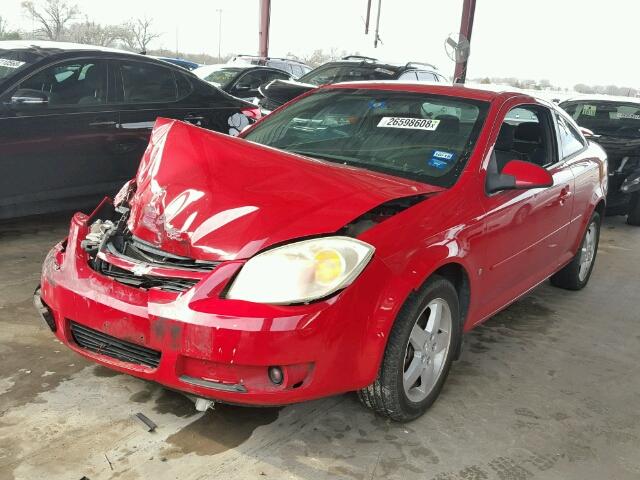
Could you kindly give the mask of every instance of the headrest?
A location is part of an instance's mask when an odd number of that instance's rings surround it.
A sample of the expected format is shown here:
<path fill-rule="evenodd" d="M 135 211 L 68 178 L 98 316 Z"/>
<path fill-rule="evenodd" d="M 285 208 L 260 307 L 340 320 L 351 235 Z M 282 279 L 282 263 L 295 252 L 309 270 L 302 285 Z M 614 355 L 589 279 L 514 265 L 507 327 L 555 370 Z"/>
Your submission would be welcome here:
<path fill-rule="evenodd" d="M 513 125 L 507 123 L 503 123 L 502 125 L 496 141 L 495 148 L 496 150 L 505 151 L 510 151 L 513 149 L 513 145 L 515 129 Z"/>
<path fill-rule="evenodd" d="M 515 134 L 515 139 L 520 140 L 534 142 L 539 142 L 541 138 L 541 127 L 539 123 L 535 122 L 523 122 L 516 127 Z"/>
<path fill-rule="evenodd" d="M 448 115 L 440 115 L 435 118 L 436 120 L 440 120 L 440 124 L 438 126 L 438 130 L 442 131 L 453 132 L 458 132 L 459 130 L 460 121 L 458 117 L 454 115 Z"/>

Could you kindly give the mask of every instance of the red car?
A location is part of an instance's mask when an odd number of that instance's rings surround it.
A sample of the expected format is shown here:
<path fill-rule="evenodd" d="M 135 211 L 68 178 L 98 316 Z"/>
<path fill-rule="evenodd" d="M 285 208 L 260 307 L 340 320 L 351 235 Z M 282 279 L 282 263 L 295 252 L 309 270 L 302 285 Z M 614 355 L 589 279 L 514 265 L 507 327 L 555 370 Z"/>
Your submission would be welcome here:
<path fill-rule="evenodd" d="M 356 390 L 365 405 L 395 420 L 406 421 L 421 415 L 438 396 L 453 360 L 459 355 L 463 335 L 550 277 L 555 286 L 577 290 L 587 285 L 594 263 L 606 193 L 607 166 L 603 149 L 585 139 L 572 119 L 552 104 L 518 93 L 498 93 L 461 87 L 367 82 L 327 86 L 297 99 L 233 138 L 176 121 L 158 119 L 136 178 L 125 185 L 113 201 L 105 199 L 91 215 L 75 214 L 68 238 L 54 247 L 46 258 L 35 304 L 57 337 L 71 349 L 102 365 L 204 398 L 247 405 L 280 405 Z"/>

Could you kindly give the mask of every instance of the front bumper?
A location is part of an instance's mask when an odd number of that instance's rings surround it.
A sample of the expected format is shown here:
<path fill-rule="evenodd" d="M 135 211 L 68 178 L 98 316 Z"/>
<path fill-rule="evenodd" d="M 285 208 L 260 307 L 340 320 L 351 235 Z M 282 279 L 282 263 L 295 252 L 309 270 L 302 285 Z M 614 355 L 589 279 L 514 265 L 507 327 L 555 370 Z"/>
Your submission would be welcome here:
<path fill-rule="evenodd" d="M 169 292 L 154 288 L 146 290 L 122 284 L 91 269 L 80 243 L 87 233 L 87 216 L 77 213 L 72 220 L 68 240 L 54 247 L 45 259 L 40 287 L 35 300 L 43 317 L 60 340 L 77 353 L 107 367 L 195 395 L 232 403 L 255 405 L 276 405 L 297 402 L 362 388 L 374 380 L 378 365 L 376 361 L 385 344 L 384 337 L 371 333 L 376 308 L 375 291 L 380 289 L 380 279 L 389 276 L 383 264 L 372 261 L 357 281 L 347 289 L 325 301 L 299 306 L 269 306 L 219 298 L 218 294 L 241 266 L 243 262 L 224 262 L 197 285 L 182 293 Z M 268 369 L 273 366 L 281 367 L 284 376 L 282 383 L 276 384 L 269 379 Z M 370 312 L 363 311 L 362 298 L 372 307 Z"/>

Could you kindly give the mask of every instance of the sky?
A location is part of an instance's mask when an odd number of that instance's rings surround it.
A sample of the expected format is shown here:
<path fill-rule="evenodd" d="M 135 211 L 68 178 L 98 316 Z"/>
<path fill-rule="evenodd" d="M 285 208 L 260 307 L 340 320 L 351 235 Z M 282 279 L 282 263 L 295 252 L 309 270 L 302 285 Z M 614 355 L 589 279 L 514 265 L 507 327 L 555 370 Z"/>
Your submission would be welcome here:
<path fill-rule="evenodd" d="M 640 87 L 640 64 L 633 49 L 638 47 L 640 4 L 639 0 L 608 0 L 602 3 L 591 0 L 478 0 L 467 77 L 515 77 L 523 79 L 547 79 L 558 86 L 569 87 L 578 83 Z M 365 0 L 272 0 L 270 56 L 285 56 L 289 51 L 303 57 L 316 49 L 356 52 L 389 61 L 423 61 L 435 64 L 446 75 L 453 74 L 454 64 L 445 54 L 444 41 L 448 35 L 459 30 L 462 0 L 382 0 L 380 34 L 383 44 L 374 50 L 372 33 L 364 35 Z M 222 10 L 222 53 L 258 53 L 259 0 L 182 0 L 178 2 L 163 0 L 76 0 L 77 5 L 90 19 L 103 23 L 121 23 L 135 17 L 150 17 L 162 36 L 151 45 L 185 52 L 218 54 L 218 9 Z M 32 21 L 22 11 L 19 0 L 0 0 L 0 14 L 12 28 L 33 29 Z M 377 0 L 373 0 L 372 24 L 375 23 Z"/>

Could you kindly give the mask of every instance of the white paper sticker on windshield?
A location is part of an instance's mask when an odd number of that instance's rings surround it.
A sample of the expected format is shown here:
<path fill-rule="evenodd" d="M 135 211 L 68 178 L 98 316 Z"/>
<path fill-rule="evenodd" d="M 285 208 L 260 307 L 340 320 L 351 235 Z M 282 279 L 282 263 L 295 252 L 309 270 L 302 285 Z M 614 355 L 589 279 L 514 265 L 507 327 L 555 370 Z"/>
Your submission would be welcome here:
<path fill-rule="evenodd" d="M 581 114 L 587 116 L 594 116 L 596 115 L 597 107 L 594 105 L 583 105 L 582 109 Z"/>
<path fill-rule="evenodd" d="M 618 119 L 631 119 L 640 120 L 640 115 L 636 114 L 626 113 L 618 113 L 617 116 Z"/>
<path fill-rule="evenodd" d="M 378 124 L 377 127 L 390 128 L 415 129 L 432 131 L 436 130 L 441 120 L 437 120 L 418 118 L 392 117 L 383 117 Z"/>
<path fill-rule="evenodd" d="M 4 67 L 13 68 L 15 69 L 20 67 L 25 64 L 25 62 L 9 59 L 0 58 L 0 67 Z"/>

